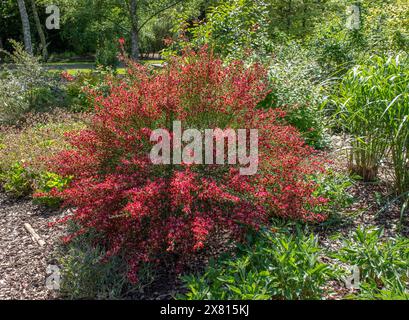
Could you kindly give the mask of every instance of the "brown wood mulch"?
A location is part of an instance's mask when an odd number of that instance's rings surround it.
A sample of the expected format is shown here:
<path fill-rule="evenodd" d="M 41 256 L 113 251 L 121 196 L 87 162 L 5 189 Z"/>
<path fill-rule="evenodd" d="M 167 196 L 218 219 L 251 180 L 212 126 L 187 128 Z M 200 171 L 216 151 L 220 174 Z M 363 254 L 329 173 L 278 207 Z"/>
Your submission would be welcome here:
<path fill-rule="evenodd" d="M 61 218 L 65 213 L 61 211 L 51 211 L 36 205 L 29 199 L 13 199 L 4 193 L 0 193 L 0 299 L 51 299 L 57 297 L 57 292 L 47 289 L 46 284 L 48 265 L 56 264 L 54 251 L 59 240 L 62 234 L 62 229 L 59 227 L 49 228 L 48 223 L 53 222 Z M 30 234 L 24 227 L 24 223 L 29 223 L 43 240 L 45 241 L 45 245 L 41 247 L 33 240 Z"/>

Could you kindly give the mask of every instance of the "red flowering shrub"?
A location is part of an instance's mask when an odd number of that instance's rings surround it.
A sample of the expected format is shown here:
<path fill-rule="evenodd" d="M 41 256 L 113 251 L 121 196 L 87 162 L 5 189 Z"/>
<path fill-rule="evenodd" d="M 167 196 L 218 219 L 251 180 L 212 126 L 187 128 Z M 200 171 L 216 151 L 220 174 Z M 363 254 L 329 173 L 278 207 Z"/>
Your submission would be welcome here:
<path fill-rule="evenodd" d="M 153 73 L 136 64 L 130 65 L 128 75 L 123 81 L 111 83 L 111 90 L 108 96 L 95 93 L 96 109 L 92 122 L 88 129 L 71 134 L 72 149 L 61 153 L 52 162 L 53 169 L 60 174 L 74 176 L 70 186 L 59 194 L 67 204 L 77 208 L 71 218 L 82 227 L 80 233 L 93 229 L 102 234 L 110 255 L 125 251 L 131 270 L 130 276 L 135 279 L 140 262 L 159 262 L 166 252 L 173 253 L 181 267 L 189 255 L 205 246 L 209 238 L 215 230 L 226 230 L 234 237 L 239 238 L 248 227 L 257 228 L 268 223 L 269 217 L 273 215 L 304 220 L 319 220 L 325 218 L 312 212 L 311 208 L 325 200 L 311 196 L 316 186 L 306 179 L 307 175 L 321 169 L 320 165 L 312 156 L 313 150 L 305 144 L 294 127 L 284 125 L 282 119 L 285 113 L 277 110 L 257 110 L 257 103 L 266 96 L 265 70 L 257 64 L 247 69 L 241 62 L 234 62 L 227 66 L 203 49 L 200 53 L 189 53 L 173 61 L 163 70 Z M 180 120 L 185 128 L 251 128 L 259 130 L 259 161 L 257 174 L 250 176 L 241 176 L 238 165 L 153 165 L 149 158 L 151 130 L 159 128 L 171 128 L 172 120 Z"/>

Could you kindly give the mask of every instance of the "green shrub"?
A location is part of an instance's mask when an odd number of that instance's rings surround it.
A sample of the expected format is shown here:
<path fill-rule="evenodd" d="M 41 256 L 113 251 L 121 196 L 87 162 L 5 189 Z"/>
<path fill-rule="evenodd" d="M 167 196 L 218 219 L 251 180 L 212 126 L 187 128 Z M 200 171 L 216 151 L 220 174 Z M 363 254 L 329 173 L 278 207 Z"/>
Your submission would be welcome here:
<path fill-rule="evenodd" d="M 352 2 L 348 0 L 342 0 L 340 1 L 331 1 L 325 4 L 327 11 L 325 15 L 325 19 L 315 25 L 313 33 L 307 37 L 307 42 L 316 56 L 319 63 L 326 71 L 328 75 L 336 74 L 341 75 L 348 71 L 355 64 L 369 55 L 376 54 L 390 54 L 391 52 L 408 51 L 409 46 L 408 19 L 409 8 L 405 2 L 400 0 L 382 1 L 375 1 L 365 0 Z M 349 29 L 346 24 L 347 23 L 349 14 L 347 8 L 352 5 L 359 5 L 359 25 L 357 29 Z"/>
<path fill-rule="evenodd" d="M 95 61 L 97 65 L 116 68 L 117 67 L 119 62 L 118 58 L 119 50 L 118 46 L 115 41 L 112 41 L 112 39 L 106 39 L 97 45 L 97 47 Z"/>
<path fill-rule="evenodd" d="M 353 186 L 353 182 L 352 178 L 347 175 L 338 173 L 329 169 L 324 173 L 311 178 L 317 183 L 318 187 L 315 192 L 315 196 L 320 196 L 328 199 L 328 202 L 318 209 L 322 212 L 326 212 L 329 216 L 331 221 L 331 215 L 336 215 L 343 209 L 347 207 L 353 203 L 354 199 L 353 195 L 349 193 L 349 189 Z M 327 222 L 323 222 L 324 225 Z"/>
<path fill-rule="evenodd" d="M 351 138 L 351 148 L 349 152 L 349 168 L 353 173 L 357 174 L 367 181 L 376 179 L 381 161 L 386 157 L 392 157 L 395 187 L 397 194 L 402 194 L 409 191 L 409 57 L 405 54 L 393 56 L 385 57 L 374 56 L 364 64 L 356 66 L 345 75 L 334 97 L 337 104 L 337 111 L 334 117 L 337 122 Z"/>
<path fill-rule="evenodd" d="M 54 108 L 59 107 L 66 107 L 65 95 L 61 88 L 55 87 L 39 87 L 35 88 L 27 93 L 30 107 L 30 111 L 45 112 L 49 111 Z"/>
<path fill-rule="evenodd" d="M 11 41 L 14 49 L 13 54 L 8 54 L 13 63 L 13 69 L 6 69 L 0 79 L 0 124 L 16 124 L 26 113 L 47 110 L 62 99 L 59 95 L 59 83 L 57 79 L 40 65 L 39 58 L 27 54 L 21 44 Z"/>
<path fill-rule="evenodd" d="M 36 181 L 37 187 L 35 191 L 36 193 L 35 198 L 36 202 L 49 207 L 58 207 L 62 200 L 58 197 L 53 195 L 53 191 L 58 190 L 56 191 L 61 191 L 67 186 L 71 179 L 71 177 L 62 177 L 56 173 L 48 172 L 42 172 L 36 177 Z"/>
<path fill-rule="evenodd" d="M 0 173 L 0 181 L 2 185 L 4 190 L 8 193 L 10 193 L 17 197 L 20 197 L 26 195 L 30 192 L 31 188 L 30 182 L 32 177 L 32 175 L 28 173 L 25 167 L 20 163 L 16 162 L 5 172 Z"/>
<path fill-rule="evenodd" d="M 386 240 L 382 240 L 383 232 L 381 229 L 369 228 L 368 229 L 358 228 L 351 239 L 346 239 L 341 249 L 337 252 L 332 254 L 333 257 L 350 266 L 358 266 L 360 273 L 361 291 L 362 297 L 367 297 L 378 298 L 390 296 L 399 296 L 408 297 L 409 291 L 409 239 L 401 237 L 393 238 Z"/>
<path fill-rule="evenodd" d="M 73 77 L 72 81 L 67 82 L 65 86 L 65 90 L 67 97 L 67 104 L 69 105 L 69 109 L 73 112 L 85 112 L 92 111 L 93 105 L 94 105 L 92 96 L 89 94 L 88 89 L 94 89 L 108 93 L 109 89 L 104 83 L 105 77 L 114 75 L 114 70 L 107 68 L 98 67 L 95 72 L 80 72 Z"/>
<path fill-rule="evenodd" d="M 17 197 L 27 196 L 34 191 L 37 193 L 36 198 L 36 202 L 50 207 L 57 207 L 61 201 L 59 198 L 52 195 L 53 189 L 61 191 L 69 182 L 70 178 L 64 178 L 54 173 L 48 172 L 35 173 L 21 163 L 17 162 L 8 169 L 5 173 L 0 173 L 0 182 L 5 192 Z"/>
<path fill-rule="evenodd" d="M 103 246 L 93 246 L 95 235 L 85 234 L 73 240 L 60 252 L 59 263 L 61 267 L 61 293 L 64 298 L 73 299 L 118 299 L 123 298 L 132 293 L 141 291 L 145 285 L 149 284 L 152 279 L 152 275 L 149 267 L 141 268 L 140 273 L 141 281 L 136 285 L 129 282 L 127 266 L 125 260 L 120 256 L 115 256 L 107 258 L 107 253 Z M 70 228 L 79 229 L 74 226 Z"/>
<path fill-rule="evenodd" d="M 409 22 L 408 18 L 409 14 L 409 7 L 406 1 L 398 0 L 392 0 L 390 1 L 365 1 L 362 5 L 362 12 L 361 16 L 363 29 L 362 32 L 367 40 L 367 45 L 372 52 L 382 52 L 382 53 L 402 51 L 408 51 L 409 47 Z"/>
<path fill-rule="evenodd" d="M 385 280 L 385 285 L 383 288 L 379 288 L 378 284 L 374 281 L 369 281 L 361 286 L 360 294 L 356 295 L 351 295 L 347 297 L 352 299 L 367 300 L 409 300 L 409 291 L 403 289 L 399 284 L 394 281 L 389 282 Z"/>
<path fill-rule="evenodd" d="M 320 66 L 325 72 L 328 77 L 345 73 L 363 53 L 362 34 L 358 31 L 351 31 L 345 27 L 345 18 L 336 15 L 332 17 L 334 19 L 325 19 L 325 25 L 318 25 L 314 34 L 308 41 Z"/>
<path fill-rule="evenodd" d="M 268 5 L 263 2 L 257 2 L 250 0 L 234 0 L 219 2 L 207 10 L 206 23 L 196 23 L 192 26 L 184 25 L 186 33 L 169 48 L 164 50 L 164 56 L 177 55 L 182 50 L 187 47 L 201 48 L 203 45 L 207 45 L 213 50 L 215 54 L 227 60 L 248 59 L 251 51 L 255 52 L 256 59 L 260 59 L 264 55 L 266 55 L 266 51 L 270 51 L 272 44 L 268 39 L 267 31 L 268 27 Z M 181 33 L 180 24 L 174 31 Z"/>
<path fill-rule="evenodd" d="M 208 267 L 203 276 L 185 276 L 184 280 L 189 291 L 186 295 L 178 298 L 185 299 L 280 299 L 320 299 L 322 294 L 322 288 L 331 274 L 329 266 L 320 261 L 320 249 L 316 238 L 312 235 L 307 235 L 299 230 L 294 233 L 284 229 L 273 229 L 273 231 L 263 231 L 252 245 L 242 247 L 235 258 L 226 258 Z"/>
<path fill-rule="evenodd" d="M 266 108 L 270 107 L 275 108 L 281 108 L 287 112 L 286 121 L 297 128 L 302 134 L 308 144 L 317 148 L 321 148 L 326 145 L 325 132 L 325 121 L 320 107 L 322 103 L 323 97 L 321 86 L 322 71 L 320 67 L 312 56 L 310 52 L 295 42 L 289 42 L 285 45 L 276 45 L 274 49 L 275 52 L 274 57 L 269 63 L 269 79 L 272 91 L 265 100 L 260 103 L 260 107 Z"/>

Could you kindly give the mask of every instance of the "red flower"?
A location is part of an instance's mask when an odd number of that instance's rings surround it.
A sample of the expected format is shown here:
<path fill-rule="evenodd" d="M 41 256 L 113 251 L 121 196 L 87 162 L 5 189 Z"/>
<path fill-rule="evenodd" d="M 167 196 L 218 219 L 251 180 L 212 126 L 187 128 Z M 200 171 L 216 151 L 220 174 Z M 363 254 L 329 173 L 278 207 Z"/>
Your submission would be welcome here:
<path fill-rule="evenodd" d="M 61 73 L 61 77 L 66 80 L 69 81 L 73 81 L 75 78 L 66 71 L 64 71 Z"/>

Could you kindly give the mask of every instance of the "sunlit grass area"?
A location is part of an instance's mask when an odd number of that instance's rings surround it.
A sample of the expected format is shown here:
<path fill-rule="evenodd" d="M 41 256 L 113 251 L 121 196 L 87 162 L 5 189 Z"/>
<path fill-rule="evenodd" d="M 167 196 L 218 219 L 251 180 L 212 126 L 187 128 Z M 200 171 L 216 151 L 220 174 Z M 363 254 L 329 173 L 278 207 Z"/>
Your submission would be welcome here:
<path fill-rule="evenodd" d="M 45 66 L 48 70 L 53 72 L 64 71 L 71 75 L 76 75 L 79 73 L 91 73 L 96 69 L 95 65 L 89 62 L 65 62 L 63 63 L 54 62 L 45 64 Z M 160 65 L 164 63 L 164 60 L 140 60 L 139 62 L 144 65 Z M 125 67 L 119 67 L 116 69 L 117 73 L 121 75 L 125 73 Z"/>

